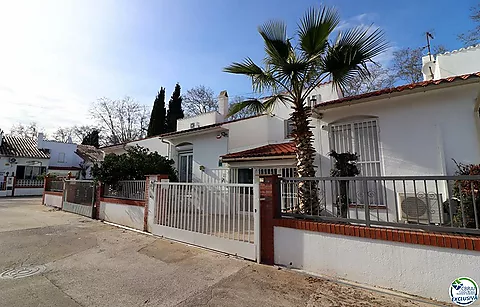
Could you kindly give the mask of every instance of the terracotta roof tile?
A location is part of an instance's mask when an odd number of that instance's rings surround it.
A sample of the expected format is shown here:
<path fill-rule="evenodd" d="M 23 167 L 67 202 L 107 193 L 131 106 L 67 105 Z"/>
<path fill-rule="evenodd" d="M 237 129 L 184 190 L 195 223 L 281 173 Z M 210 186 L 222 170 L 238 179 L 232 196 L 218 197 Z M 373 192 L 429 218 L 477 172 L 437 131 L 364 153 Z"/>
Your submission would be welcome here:
<path fill-rule="evenodd" d="M 320 108 L 325 106 L 344 103 L 356 100 L 388 94 L 399 92 L 406 90 L 411 90 L 417 88 L 425 87 L 445 83 L 450 83 L 456 81 L 462 80 L 466 80 L 470 78 L 480 78 L 480 71 L 475 73 L 467 74 L 458 76 L 454 76 L 442 79 L 425 81 L 400 86 L 392 88 L 389 88 L 367 93 L 351 96 L 329 101 L 323 102 L 315 106 L 316 108 Z"/>
<path fill-rule="evenodd" d="M 2 143 L 0 146 L 0 156 L 19 157 L 34 158 L 45 159 L 49 159 L 50 157 L 49 151 L 46 149 L 37 149 L 37 142 L 35 139 L 18 137 L 7 136 L 3 136 Z"/>
<path fill-rule="evenodd" d="M 295 142 L 287 142 L 289 143 L 271 144 L 267 145 L 234 153 L 230 153 L 222 156 L 222 159 L 225 160 L 244 158 L 265 157 L 280 156 L 284 156 L 295 155 Z"/>

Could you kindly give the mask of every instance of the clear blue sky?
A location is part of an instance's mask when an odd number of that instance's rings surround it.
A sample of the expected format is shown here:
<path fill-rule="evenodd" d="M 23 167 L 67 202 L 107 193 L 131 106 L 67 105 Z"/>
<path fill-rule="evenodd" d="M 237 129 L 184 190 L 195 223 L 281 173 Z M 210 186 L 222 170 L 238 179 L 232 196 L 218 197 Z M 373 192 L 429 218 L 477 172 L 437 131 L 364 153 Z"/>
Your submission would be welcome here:
<path fill-rule="evenodd" d="M 180 0 L 175 1 L 131 0 L 58 0 L 34 1 L 20 0 L 0 3 L 0 36 L 3 40 L 0 56 L 0 127 L 8 131 L 13 123 L 36 121 L 48 131 L 56 127 L 89 123 L 88 109 L 91 102 L 99 97 L 119 98 L 128 95 L 147 105 L 151 105 L 160 86 L 167 87 L 167 96 L 171 95 L 175 83 L 180 82 L 183 90 L 202 84 L 211 87 L 217 93 L 225 88 L 231 95 L 248 95 L 251 91 L 249 79 L 223 73 L 222 68 L 232 62 L 241 60 L 247 56 L 259 61 L 263 55 L 262 42 L 256 27 L 269 19 L 281 19 L 287 22 L 290 34 L 294 33 L 297 22 L 309 6 L 321 4 L 317 1 L 270 1 Z M 446 0 L 426 1 L 327 0 L 322 3 L 337 6 L 343 21 L 342 27 L 373 24 L 384 30 L 393 48 L 380 59 L 387 65 L 394 48 L 421 46 L 425 44 L 424 31 L 433 31 L 436 37 L 433 43 L 445 45 L 448 50 L 461 48 L 461 43 L 456 40 L 456 35 L 473 27 L 468 11 L 478 0 L 450 1 Z M 3 111 L 8 104 L 9 112 Z"/>

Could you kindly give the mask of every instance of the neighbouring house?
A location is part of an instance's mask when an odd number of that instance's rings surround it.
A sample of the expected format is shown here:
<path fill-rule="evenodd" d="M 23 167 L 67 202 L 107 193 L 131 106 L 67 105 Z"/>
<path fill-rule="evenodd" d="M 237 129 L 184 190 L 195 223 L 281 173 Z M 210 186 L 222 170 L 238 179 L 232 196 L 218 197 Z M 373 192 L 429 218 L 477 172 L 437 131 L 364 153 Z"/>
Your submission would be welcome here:
<path fill-rule="evenodd" d="M 69 174 L 73 177 L 77 177 L 81 170 L 80 164 L 84 160 L 76 154 L 77 144 L 73 143 L 70 136 L 66 142 L 62 142 L 45 139 L 44 134 L 40 132 L 37 137 L 37 148 L 48 150 L 50 154 L 50 158 L 48 170 L 48 173 L 60 177 L 67 177 Z"/>
<path fill-rule="evenodd" d="M 75 152 L 83 161 L 79 164 L 80 168 L 78 179 L 90 179 L 92 178 L 91 174 L 91 170 L 92 166 L 96 163 L 102 162 L 105 154 L 102 150 L 98 149 L 93 146 L 89 145 L 77 145 L 77 148 Z"/>
<path fill-rule="evenodd" d="M 36 180 L 38 176 L 46 172 L 49 166 L 50 158 L 50 154 L 48 149 L 38 148 L 36 140 L 27 138 L 16 137 L 4 135 L 3 131 L 0 130 L 0 196 L 33 195 L 42 195 L 43 183 Z"/>
<path fill-rule="evenodd" d="M 228 120 L 227 115 L 229 103 L 227 91 L 222 91 L 218 97 L 219 105 L 218 111 L 207 113 L 177 120 L 177 131 L 124 144 L 100 148 L 106 153 L 122 154 L 129 146 L 139 145 L 175 160 L 179 176 L 179 180 L 185 182 L 230 182 L 251 183 L 255 174 L 264 174 L 277 173 L 284 176 L 294 176 L 296 168 L 294 147 L 291 142 L 291 132 L 290 109 L 284 106 L 279 106 L 270 114 L 264 114 L 236 120 Z M 342 97 L 340 91 L 334 88 L 331 83 L 325 83 L 318 86 L 308 99 L 308 104 L 312 106 L 319 102 Z"/>

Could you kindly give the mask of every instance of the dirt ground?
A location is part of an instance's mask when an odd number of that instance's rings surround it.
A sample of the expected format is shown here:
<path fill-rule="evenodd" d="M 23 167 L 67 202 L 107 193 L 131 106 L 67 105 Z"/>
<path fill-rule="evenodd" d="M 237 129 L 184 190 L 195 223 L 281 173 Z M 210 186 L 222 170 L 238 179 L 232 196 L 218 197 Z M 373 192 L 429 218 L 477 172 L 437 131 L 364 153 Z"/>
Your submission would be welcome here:
<path fill-rule="evenodd" d="M 40 199 L 17 198 L 13 199 L 0 199 L 0 306 L 207 306 L 388 306 L 392 307 L 415 306 L 444 306 L 444 304 L 385 291 L 375 291 L 313 277 L 288 270 L 262 265 L 179 243 L 135 232 L 125 230 L 83 217 L 41 206 Z M 19 272 L 14 270 L 18 268 L 25 268 Z"/>

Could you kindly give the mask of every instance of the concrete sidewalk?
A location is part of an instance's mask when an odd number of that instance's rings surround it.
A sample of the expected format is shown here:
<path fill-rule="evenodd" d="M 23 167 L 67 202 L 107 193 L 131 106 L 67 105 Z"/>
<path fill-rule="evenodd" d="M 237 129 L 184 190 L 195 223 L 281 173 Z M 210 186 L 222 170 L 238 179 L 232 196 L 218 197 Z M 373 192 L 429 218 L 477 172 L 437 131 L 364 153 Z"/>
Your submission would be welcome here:
<path fill-rule="evenodd" d="M 433 302 L 422 302 L 412 299 L 340 284 L 307 276 L 286 270 L 261 265 L 178 243 L 114 227 L 86 218 L 41 206 L 40 199 L 17 198 L 13 199 L 0 199 L 0 275 L 8 269 L 27 267 L 22 272 L 9 271 L 0 278 L 0 306 L 7 306 L 312 306 L 432 306 Z M 35 274 L 21 278 L 4 278 Z"/>

